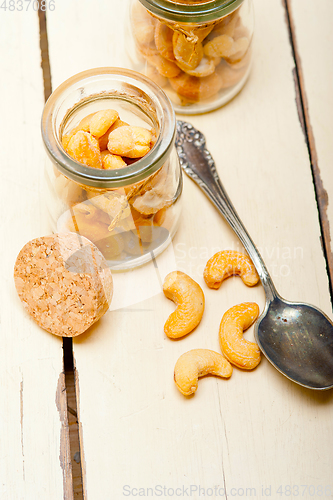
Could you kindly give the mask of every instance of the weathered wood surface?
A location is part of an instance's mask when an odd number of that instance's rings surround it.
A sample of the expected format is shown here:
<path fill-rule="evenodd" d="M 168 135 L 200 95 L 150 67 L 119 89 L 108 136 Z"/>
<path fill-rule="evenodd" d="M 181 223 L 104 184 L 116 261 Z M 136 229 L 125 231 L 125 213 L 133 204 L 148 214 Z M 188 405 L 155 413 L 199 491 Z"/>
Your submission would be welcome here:
<path fill-rule="evenodd" d="M 288 485 L 293 485 L 305 499 L 313 498 L 312 490 L 300 486 L 330 487 L 330 498 L 333 491 L 331 472 L 333 463 L 332 440 L 333 394 L 312 392 L 298 387 L 277 373 L 265 359 L 253 373 L 235 371 L 229 382 L 209 377 L 200 381 L 197 394 L 189 400 L 180 395 L 173 383 L 173 367 L 179 355 L 192 348 L 209 348 L 218 350 L 218 325 L 225 310 L 238 302 L 249 300 L 264 306 L 264 294 L 262 288 L 248 289 L 237 278 L 228 280 L 219 291 L 208 290 L 203 283 L 202 271 L 206 261 L 217 249 L 240 248 L 237 239 L 207 200 L 189 180 L 185 178 L 183 218 L 172 248 L 158 259 L 160 277 L 174 269 L 174 257 L 179 269 L 186 271 L 204 287 L 207 305 L 203 321 L 194 333 L 181 341 L 173 342 L 163 336 L 163 323 L 174 307 L 160 292 L 153 296 L 142 280 L 136 281 L 148 299 L 110 312 L 91 330 L 74 341 L 74 355 L 76 364 L 84 489 L 87 499 L 123 497 L 124 488 L 182 487 L 226 488 L 229 495 L 247 498 L 255 497 L 247 488 L 256 488 L 256 498 L 263 497 L 262 488 L 274 498 L 279 498 L 277 491 L 288 492 Z M 306 142 L 298 115 L 293 71 L 294 65 L 284 7 L 280 0 L 255 0 L 256 16 L 255 62 L 249 82 L 240 95 L 220 111 L 189 119 L 206 135 L 208 147 L 215 158 L 222 180 L 248 230 L 259 247 L 280 293 L 290 299 L 302 300 L 320 306 L 328 315 L 332 313 L 325 262 L 321 246 L 319 221 Z M 104 1 L 89 2 L 57 0 L 56 10 L 48 15 L 48 29 L 52 82 L 54 87 L 73 74 L 91 67 L 125 65 L 127 60 L 123 49 L 123 28 L 128 2 Z M 121 275 L 115 275 L 116 289 L 122 285 Z M 147 266 L 147 275 L 154 276 L 154 268 Z M 199 490 L 192 492 L 192 499 L 199 499 Z"/>
<path fill-rule="evenodd" d="M 333 119 L 333 94 L 332 90 L 333 74 L 333 59 L 330 55 L 329 50 L 333 43 L 333 33 L 331 26 L 333 15 L 333 2 L 312 2 L 308 0 L 288 0 L 289 11 L 296 49 L 296 56 L 298 65 L 306 112 L 307 126 L 316 185 L 323 231 L 324 240 L 332 283 L 333 277 L 333 245 L 332 241 L 333 221 L 333 204 L 332 200 L 333 186 L 333 145 L 332 141 Z"/>
<path fill-rule="evenodd" d="M 20 11 L 0 11 L 0 82 L 1 108 L 0 131 L 1 155 L 1 183 L 0 214 L 2 235 L 0 239 L 1 251 L 0 289 L 1 297 L 0 433 L 0 499 L 5 500 L 72 500 L 72 492 L 67 430 L 66 396 L 62 371 L 62 340 L 42 331 L 26 314 L 15 291 L 13 273 L 16 256 L 25 243 L 35 237 L 45 234 L 43 188 L 43 176 L 44 153 L 40 136 L 40 119 L 43 106 L 43 82 L 40 63 L 38 14 L 32 9 Z"/>

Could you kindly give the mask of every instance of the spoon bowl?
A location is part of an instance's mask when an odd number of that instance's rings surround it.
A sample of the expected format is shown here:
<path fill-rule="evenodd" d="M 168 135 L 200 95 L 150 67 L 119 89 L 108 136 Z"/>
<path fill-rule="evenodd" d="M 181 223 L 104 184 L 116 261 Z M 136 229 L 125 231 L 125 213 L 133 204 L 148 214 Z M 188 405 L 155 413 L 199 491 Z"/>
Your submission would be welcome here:
<path fill-rule="evenodd" d="M 199 187 L 209 198 L 237 235 L 248 253 L 258 273 L 266 295 L 266 307 L 256 322 L 254 329 L 255 337 L 262 352 L 275 368 L 292 381 L 307 388 L 321 390 L 333 388 L 333 325 L 330 319 L 318 308 L 309 304 L 290 302 L 282 298 L 276 290 L 270 275 L 259 252 L 240 219 L 227 194 L 219 178 L 213 158 L 207 149 L 204 135 L 187 122 L 177 121 L 177 128 L 176 145 L 180 163 L 184 171 Z"/>
<path fill-rule="evenodd" d="M 309 304 L 286 301 L 277 295 L 273 300 L 266 303 L 266 307 L 256 323 L 254 329 L 254 334 L 260 348 L 269 361 L 285 376 L 303 386 L 314 389 L 327 389 L 333 387 L 333 325 L 327 316 L 319 309 Z"/>

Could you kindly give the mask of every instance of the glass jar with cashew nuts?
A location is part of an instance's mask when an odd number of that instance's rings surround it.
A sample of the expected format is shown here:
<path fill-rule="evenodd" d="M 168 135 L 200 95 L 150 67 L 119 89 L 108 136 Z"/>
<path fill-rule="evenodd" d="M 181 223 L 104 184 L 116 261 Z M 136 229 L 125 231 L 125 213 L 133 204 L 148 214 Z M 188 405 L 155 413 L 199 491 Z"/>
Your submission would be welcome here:
<path fill-rule="evenodd" d="M 133 68 L 145 74 L 163 88 L 170 98 L 177 112 L 185 114 L 202 113 L 213 110 L 227 103 L 242 89 L 249 75 L 251 63 L 253 30 L 253 7 L 252 0 L 131 0 L 130 17 L 126 30 L 127 50 L 131 59 Z"/>
<path fill-rule="evenodd" d="M 65 82 L 53 92 L 45 106 L 42 121 L 42 134 L 48 157 L 46 168 L 46 200 L 53 230 L 57 232 L 65 231 L 76 232 L 92 241 L 102 252 L 110 267 L 116 270 L 125 270 L 144 264 L 163 251 L 169 244 L 178 227 L 180 215 L 180 201 L 182 189 L 182 174 L 174 144 L 175 132 L 175 115 L 169 99 L 156 84 L 144 76 L 131 71 L 117 68 L 99 68 L 78 74 Z"/>

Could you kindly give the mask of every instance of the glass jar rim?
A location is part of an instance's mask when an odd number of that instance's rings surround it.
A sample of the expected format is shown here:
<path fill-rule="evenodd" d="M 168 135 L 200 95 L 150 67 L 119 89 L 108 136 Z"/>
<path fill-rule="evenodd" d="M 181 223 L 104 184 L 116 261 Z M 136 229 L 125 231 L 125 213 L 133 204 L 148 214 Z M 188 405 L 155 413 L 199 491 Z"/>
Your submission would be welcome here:
<path fill-rule="evenodd" d="M 229 14 L 239 7 L 245 0 L 210 0 L 204 3 L 198 4 L 192 4 L 176 3 L 172 0 L 139 0 L 144 7 L 154 14 L 167 20 L 176 22 L 187 23 L 204 23 L 216 20 Z"/>
<path fill-rule="evenodd" d="M 174 146 L 174 142 L 176 130 L 176 118 L 171 102 L 162 89 L 147 77 L 134 71 L 116 67 L 101 67 L 85 71 L 77 74 L 68 79 L 55 89 L 45 104 L 41 122 L 42 136 L 48 155 L 59 170 L 67 177 L 81 184 L 99 188 L 115 188 L 124 187 L 142 181 L 162 167 Z M 56 129 L 55 122 L 59 108 L 59 101 L 73 91 L 78 83 L 92 83 L 108 76 L 119 82 L 128 84 L 141 90 L 152 100 L 157 107 L 162 119 L 159 125 L 159 133 L 155 144 L 149 153 L 129 166 L 113 170 L 98 169 L 86 166 L 76 161 L 66 153 L 62 145 Z M 106 97 L 111 94 L 105 93 Z"/>

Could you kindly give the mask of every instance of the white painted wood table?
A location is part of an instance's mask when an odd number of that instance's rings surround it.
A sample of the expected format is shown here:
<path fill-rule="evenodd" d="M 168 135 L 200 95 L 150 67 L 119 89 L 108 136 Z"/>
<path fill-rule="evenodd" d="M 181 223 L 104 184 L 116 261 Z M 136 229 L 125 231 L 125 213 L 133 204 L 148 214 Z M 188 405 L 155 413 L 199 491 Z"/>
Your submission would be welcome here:
<path fill-rule="evenodd" d="M 118 499 L 139 495 L 198 499 L 208 495 L 214 498 L 333 498 L 333 391 L 317 392 L 300 388 L 279 374 L 264 358 L 255 371 L 247 373 L 235 369 L 229 382 L 211 377 L 201 380 L 196 396 L 186 400 L 173 384 L 173 368 L 178 356 L 192 348 L 218 349 L 218 326 L 224 312 L 234 304 L 249 300 L 264 306 L 263 288 L 247 289 L 238 278 L 230 278 L 219 291 L 208 290 L 201 275 L 207 259 L 218 249 L 242 249 L 237 239 L 203 194 L 186 177 L 184 184 L 182 223 L 171 247 L 158 258 L 158 273 L 148 264 L 142 276 L 152 275 L 151 287 L 144 290 L 143 300 L 124 303 L 116 298 L 124 279 L 120 274 L 115 276 L 115 304 L 99 324 L 73 342 L 80 451 L 74 463 L 69 437 L 62 341 L 39 329 L 26 315 L 15 293 L 12 275 L 16 255 L 28 240 L 48 232 L 43 199 L 43 174 L 44 154 L 38 129 L 45 95 L 49 92 L 48 61 L 53 88 L 75 73 L 97 66 L 126 66 L 123 29 L 129 2 L 107 0 L 55 0 L 53 9 L 38 16 L 29 3 L 7 2 L 8 9 L 0 8 L 0 68 L 1 220 L 3 236 L 1 240 L 0 500 Z M 265 260 L 280 293 L 287 298 L 314 303 L 332 317 L 330 286 L 333 269 L 330 229 L 333 225 L 333 148 L 331 139 L 333 126 L 333 61 L 331 57 L 333 8 L 332 0 L 286 0 L 255 0 L 256 30 L 253 68 L 249 82 L 239 96 L 222 109 L 206 115 L 190 117 L 190 121 L 205 134 L 224 185 Z M 176 343 L 164 337 L 163 324 L 174 306 L 162 294 L 159 281 L 176 266 L 189 274 L 204 287 L 207 305 L 203 321 L 193 334 Z M 80 460 L 83 485 L 71 474 Z M 40 34 L 43 51 L 43 72 L 41 68 Z M 246 338 L 254 337 L 251 329 Z"/>

